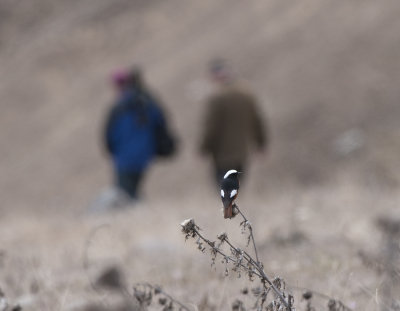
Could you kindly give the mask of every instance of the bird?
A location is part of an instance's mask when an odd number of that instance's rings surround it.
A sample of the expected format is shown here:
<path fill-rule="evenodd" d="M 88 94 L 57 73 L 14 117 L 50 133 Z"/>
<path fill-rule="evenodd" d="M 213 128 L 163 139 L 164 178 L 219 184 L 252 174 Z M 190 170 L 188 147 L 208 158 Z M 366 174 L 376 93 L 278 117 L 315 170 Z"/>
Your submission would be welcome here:
<path fill-rule="evenodd" d="M 233 169 L 227 171 L 223 178 L 221 182 L 221 197 L 223 205 L 224 218 L 226 219 L 228 218 L 230 219 L 235 216 L 237 212 L 234 208 L 234 200 L 238 197 L 239 184 L 239 180 L 238 176 L 239 172 Z"/>

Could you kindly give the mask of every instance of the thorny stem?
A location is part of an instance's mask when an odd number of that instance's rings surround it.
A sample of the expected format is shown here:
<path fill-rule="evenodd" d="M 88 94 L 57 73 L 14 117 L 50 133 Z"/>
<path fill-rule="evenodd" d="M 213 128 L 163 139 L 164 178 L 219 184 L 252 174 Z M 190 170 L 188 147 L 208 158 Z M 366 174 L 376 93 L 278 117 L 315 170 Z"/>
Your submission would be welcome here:
<path fill-rule="evenodd" d="M 261 275 L 261 280 L 265 289 L 268 289 L 265 284 L 265 280 L 268 283 L 281 300 L 287 309 L 288 307 L 289 309 L 289 305 L 278 288 L 273 284 L 267 276 L 264 271 L 259 261 L 255 262 L 252 258 L 248 253 L 244 251 L 244 252 L 247 256 L 248 257 L 244 257 L 249 263 L 253 264 Z M 239 252 L 239 249 L 238 249 L 234 246 L 226 239 L 225 238 L 225 242 L 232 248 L 237 252 Z"/>
<path fill-rule="evenodd" d="M 217 252 L 225 258 L 226 258 L 236 263 L 236 260 L 233 258 L 225 254 L 216 247 L 215 248 L 214 243 L 209 240 L 200 234 L 200 233 L 197 229 L 193 229 L 196 234 L 205 242 L 215 251 Z M 240 266 L 250 272 L 253 273 L 259 277 L 262 278 L 262 275 L 257 272 L 257 271 L 252 270 L 244 265 L 240 263 L 239 264 Z M 249 262 L 250 262 L 247 258 L 245 259 Z M 235 250 L 238 250 L 232 246 Z M 249 256 L 247 253 L 245 254 L 248 256 Z M 231 245 L 230 243 L 227 244 Z M 228 240 L 223 240 L 226 241 Z"/>
<path fill-rule="evenodd" d="M 260 277 L 262 282 L 265 289 L 268 289 L 265 283 L 265 281 L 267 282 L 282 302 L 287 309 L 290 310 L 290 306 L 279 290 L 269 279 L 265 273 L 259 261 L 255 262 L 247 252 L 243 251 L 246 256 L 243 257 L 247 262 L 253 265 L 257 269 L 258 273 L 252 270 L 251 272 L 255 274 Z M 202 236 L 196 228 L 192 230 L 204 241 L 216 251 L 220 254 L 225 258 L 229 258 L 222 252 L 217 248 L 216 248 L 212 242 Z M 225 238 L 224 241 L 234 250 L 239 253 L 241 251 L 230 243 L 228 239 Z M 241 267 L 243 267 L 249 270 L 248 268 L 243 265 L 244 264 L 239 263 Z M 233 259 L 234 263 L 236 261 Z"/>
<path fill-rule="evenodd" d="M 272 288 L 282 301 L 287 309 L 289 306 L 286 300 L 281 293 L 276 287 L 269 279 L 265 273 L 263 269 L 262 265 L 259 260 L 258 255 L 257 249 L 254 238 L 252 226 L 251 225 L 247 225 L 248 229 L 249 229 L 250 237 L 252 241 L 255 254 L 256 258 L 256 262 L 245 252 L 246 254 L 254 265 L 256 266 L 258 270 L 262 275 L 263 280 L 267 281 L 267 282 Z M 238 211 L 243 218 L 245 225 L 249 223 L 248 219 L 246 217 L 241 211 L 237 205 L 236 206 L 236 207 Z M 263 283 L 264 287 L 267 289 L 264 282 Z M 232 246 L 228 241 L 228 243 L 232 248 Z"/>
<path fill-rule="evenodd" d="M 244 251 L 247 256 L 248 256 L 250 260 L 257 268 L 262 275 L 262 279 L 266 281 L 272 287 L 275 292 L 279 297 L 287 308 L 289 307 L 285 299 L 280 292 L 276 287 L 269 279 L 266 275 L 260 262 L 258 256 L 257 248 L 255 242 L 252 226 L 251 225 L 247 225 L 249 231 L 253 246 L 256 258 L 256 262 L 255 263 L 251 256 Z M 239 213 L 242 217 L 246 226 L 249 222 L 245 215 L 242 213 L 237 204 L 236 206 L 235 206 Z M 263 285 L 266 290 L 267 288 L 264 282 L 263 281 Z M 229 242 L 227 243 L 232 247 L 233 247 Z"/>
<path fill-rule="evenodd" d="M 159 287 L 158 286 L 156 287 L 149 283 L 138 283 L 133 287 L 140 286 L 146 286 L 151 288 L 154 290 L 160 291 L 159 292 L 159 293 L 165 296 L 169 299 L 174 303 L 180 306 L 182 310 L 191 311 L 190 309 L 174 298 L 164 291 Z"/>
<path fill-rule="evenodd" d="M 256 246 L 255 241 L 253 234 L 253 230 L 251 225 L 246 226 L 249 228 L 250 235 L 253 245 L 257 262 L 258 263 L 259 261 L 258 254 Z M 245 216 L 241 211 L 237 205 L 236 206 L 236 207 L 241 216 L 243 217 L 245 224 L 248 224 L 249 222 Z"/>
<path fill-rule="evenodd" d="M 186 239 L 190 237 L 195 238 L 196 236 L 210 247 L 213 253 L 214 262 L 217 253 L 221 255 L 226 261 L 226 262 L 231 261 L 237 266 L 239 266 L 248 272 L 250 277 L 250 273 L 259 277 L 267 293 L 272 288 L 275 293 L 282 302 L 287 311 L 293 311 L 293 296 L 289 295 L 286 301 L 283 293 L 277 287 L 268 277 L 264 271 L 262 263 L 257 259 L 256 261 L 244 250 L 237 248 L 229 241 L 227 235 L 224 233 L 217 237 L 221 242 L 217 247 L 214 242 L 212 242 L 199 233 L 200 228 L 195 224 L 193 219 L 189 219 L 184 221 L 181 225 L 183 227 L 182 231 L 186 234 Z M 336 304 L 337 302 L 341 310 L 346 311 L 351 311 L 352 309 L 343 304 L 340 300 L 333 299 L 329 296 L 304 288 L 289 285 L 289 288 L 309 291 L 316 295 L 329 300 Z M 236 257 L 232 257 L 227 255 L 222 251 L 219 248 L 223 241 L 227 243 Z M 255 247 L 255 243 L 253 235 L 251 237 L 257 257 L 257 252 Z M 249 264 L 246 267 L 242 262 L 242 258 Z M 247 222 L 246 217 L 238 210 L 244 219 L 244 222 Z M 204 248 L 199 246 L 199 247 L 204 252 Z M 265 284 L 268 283 L 269 287 Z"/>

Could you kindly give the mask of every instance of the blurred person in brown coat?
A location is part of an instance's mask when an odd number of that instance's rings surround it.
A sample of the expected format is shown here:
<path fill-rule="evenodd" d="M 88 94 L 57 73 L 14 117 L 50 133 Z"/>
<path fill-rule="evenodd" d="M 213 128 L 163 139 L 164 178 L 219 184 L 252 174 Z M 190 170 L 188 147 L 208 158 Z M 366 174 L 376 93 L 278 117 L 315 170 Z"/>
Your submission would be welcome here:
<path fill-rule="evenodd" d="M 216 181 L 219 183 L 226 172 L 232 168 L 240 172 L 245 172 L 246 164 L 249 153 L 254 148 L 263 153 L 267 146 L 267 138 L 266 125 L 260 113 L 255 96 L 237 82 L 231 70 L 223 60 L 214 60 L 210 66 L 210 73 L 212 80 L 216 85 L 217 89 L 214 93 L 210 95 L 206 102 L 206 111 L 203 125 L 204 129 L 201 139 L 200 151 L 204 154 L 211 156 L 213 161 Z"/>

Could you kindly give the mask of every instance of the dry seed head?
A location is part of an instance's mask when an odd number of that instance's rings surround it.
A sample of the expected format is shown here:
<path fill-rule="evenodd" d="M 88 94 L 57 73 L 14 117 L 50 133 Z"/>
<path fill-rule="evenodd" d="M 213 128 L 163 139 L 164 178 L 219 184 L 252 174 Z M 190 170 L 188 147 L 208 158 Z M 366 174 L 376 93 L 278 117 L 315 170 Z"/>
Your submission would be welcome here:
<path fill-rule="evenodd" d="M 195 232 L 200 229 L 195 223 L 194 219 L 192 218 L 184 220 L 181 224 L 182 230 L 182 232 L 186 235 L 186 239 L 188 239 L 190 237 L 196 237 L 197 233 Z"/>
<path fill-rule="evenodd" d="M 151 292 L 142 291 L 135 288 L 134 289 L 134 296 L 137 300 L 141 306 L 146 306 L 150 305 L 152 300 L 152 296 Z"/>
<path fill-rule="evenodd" d="M 162 293 L 162 290 L 160 286 L 156 286 L 155 285 L 154 290 L 155 295 Z"/>
<path fill-rule="evenodd" d="M 228 239 L 228 237 L 226 233 L 224 232 L 220 234 L 216 237 L 221 241 L 224 241 Z"/>
<path fill-rule="evenodd" d="M 280 289 L 285 289 L 286 285 L 284 281 L 279 277 L 275 277 L 273 281 L 272 282 L 276 287 L 277 289 L 282 290 Z"/>
<path fill-rule="evenodd" d="M 195 226 L 194 219 L 192 218 L 184 220 L 181 224 L 180 224 L 182 228 L 182 231 L 186 232 L 185 233 L 189 230 L 194 226 Z"/>

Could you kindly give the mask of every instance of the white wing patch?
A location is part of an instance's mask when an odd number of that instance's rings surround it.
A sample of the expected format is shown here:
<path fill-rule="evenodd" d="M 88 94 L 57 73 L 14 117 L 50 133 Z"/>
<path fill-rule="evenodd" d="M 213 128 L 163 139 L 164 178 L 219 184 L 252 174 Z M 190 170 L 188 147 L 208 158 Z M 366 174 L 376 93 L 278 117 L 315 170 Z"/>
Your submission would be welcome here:
<path fill-rule="evenodd" d="M 232 190 L 230 194 L 230 198 L 234 197 L 237 193 L 237 190 L 235 189 L 233 190 Z"/>
<path fill-rule="evenodd" d="M 230 174 L 237 173 L 237 171 L 235 170 L 230 170 L 224 175 L 224 179 L 226 179 Z"/>
<path fill-rule="evenodd" d="M 221 197 L 224 197 L 224 192 L 221 188 Z"/>

